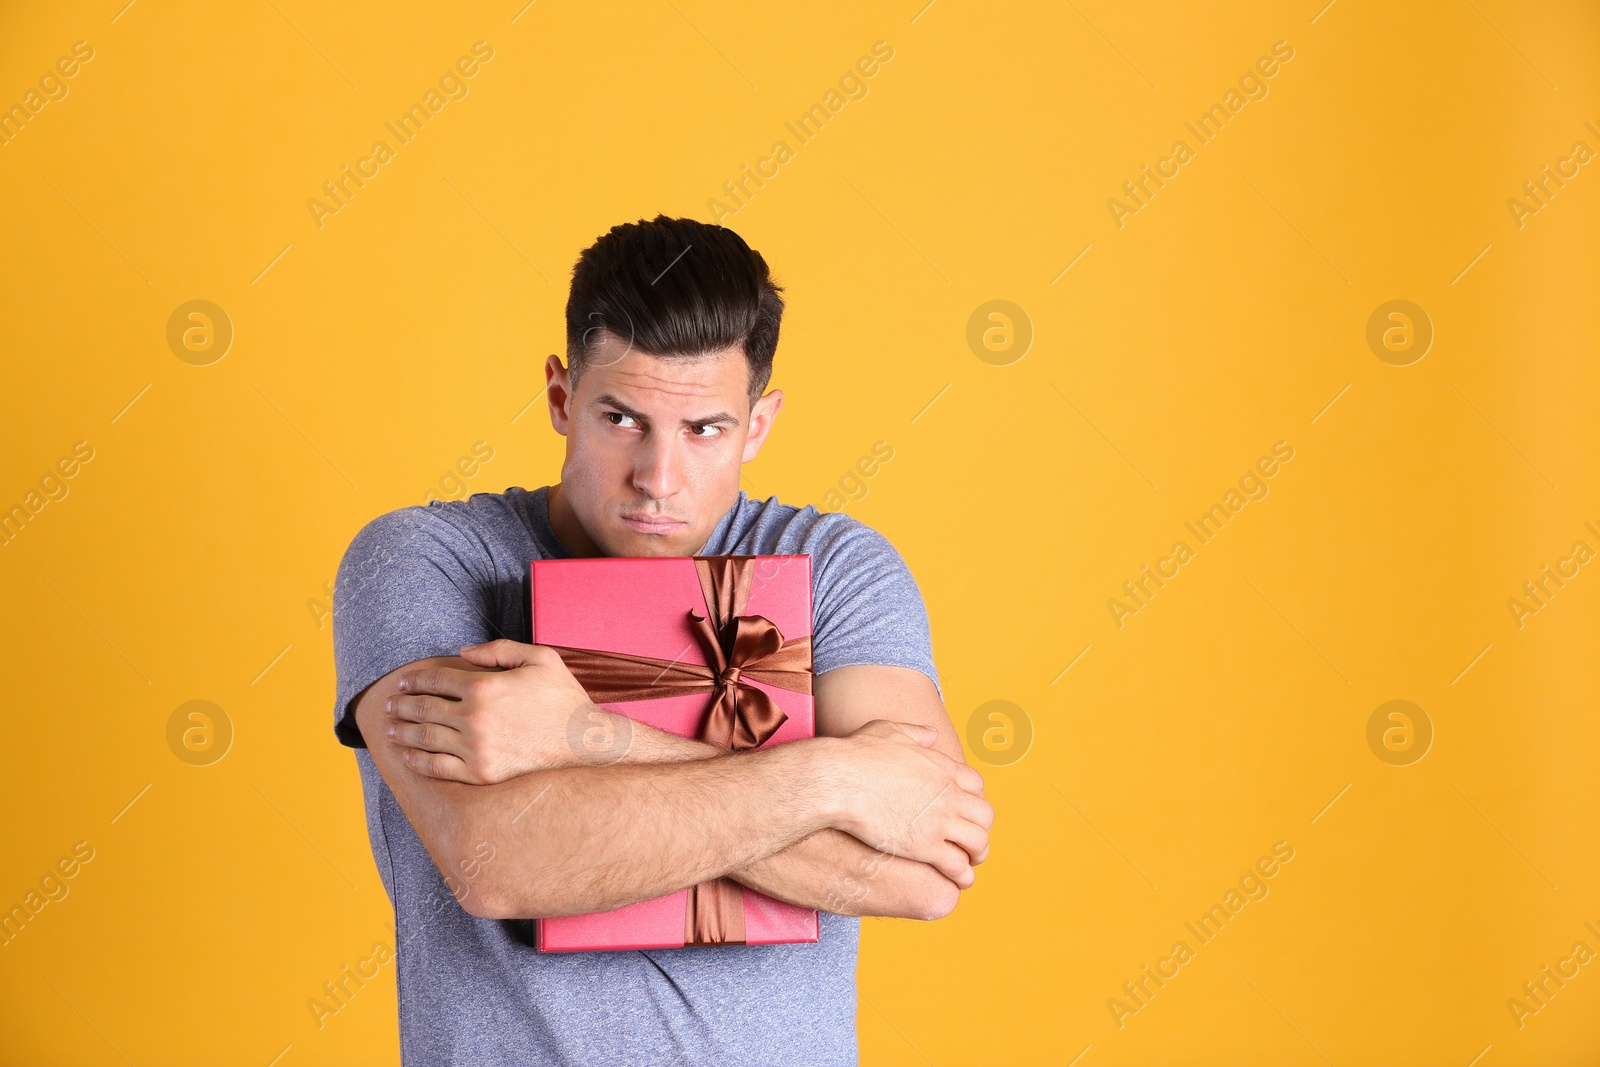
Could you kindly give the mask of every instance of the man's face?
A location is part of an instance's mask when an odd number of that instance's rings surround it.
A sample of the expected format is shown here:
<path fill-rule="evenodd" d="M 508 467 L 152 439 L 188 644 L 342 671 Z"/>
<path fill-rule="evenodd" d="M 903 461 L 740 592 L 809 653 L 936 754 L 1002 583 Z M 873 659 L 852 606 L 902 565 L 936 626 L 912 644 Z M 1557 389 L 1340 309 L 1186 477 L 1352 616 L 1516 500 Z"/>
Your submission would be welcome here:
<path fill-rule="evenodd" d="M 561 476 L 561 494 L 588 536 L 605 556 L 689 556 L 702 550 L 713 528 L 738 498 L 740 465 L 756 457 L 782 404 L 782 391 L 773 390 L 751 405 L 748 394 L 748 363 L 741 347 L 694 359 L 661 359 L 634 349 L 624 340 L 604 331 L 586 361 L 575 391 L 560 358 L 551 355 L 546 366 L 552 424 L 568 441 Z"/>

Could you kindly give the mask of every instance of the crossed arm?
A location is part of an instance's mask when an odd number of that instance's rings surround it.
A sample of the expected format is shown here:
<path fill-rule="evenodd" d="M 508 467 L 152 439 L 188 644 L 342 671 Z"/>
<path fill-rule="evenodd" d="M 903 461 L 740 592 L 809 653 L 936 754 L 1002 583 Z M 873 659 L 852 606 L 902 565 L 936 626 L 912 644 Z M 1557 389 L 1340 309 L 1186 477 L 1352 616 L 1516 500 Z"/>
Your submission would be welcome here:
<path fill-rule="evenodd" d="M 463 650 L 463 656 L 420 661 L 383 677 L 357 698 L 355 715 L 376 765 L 441 871 L 452 873 L 492 844 L 495 862 L 479 865 L 461 904 L 484 919 L 544 917 L 609 909 L 725 875 L 778 899 L 840 913 L 936 918 L 948 913 L 986 855 L 993 809 L 982 798 L 982 779 L 962 762 L 959 745 L 932 684 L 919 672 L 893 667 L 847 667 L 817 676 L 818 738 L 735 755 L 615 716 L 593 705 L 553 652 L 538 646 L 499 641 Z M 621 751 L 593 751 L 574 741 L 592 727 L 597 735 L 628 738 Z"/>

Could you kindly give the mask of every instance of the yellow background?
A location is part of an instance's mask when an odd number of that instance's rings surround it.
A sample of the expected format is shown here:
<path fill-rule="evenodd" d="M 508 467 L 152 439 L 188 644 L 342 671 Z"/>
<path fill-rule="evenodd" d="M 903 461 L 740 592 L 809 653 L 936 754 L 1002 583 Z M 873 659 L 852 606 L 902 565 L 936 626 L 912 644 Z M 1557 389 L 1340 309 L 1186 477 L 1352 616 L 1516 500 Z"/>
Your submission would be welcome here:
<path fill-rule="evenodd" d="M 1506 602 L 1600 524 L 1595 346 L 1600 179 L 1593 161 L 1520 228 L 1506 202 L 1580 140 L 1600 151 L 1600 20 L 1591 6 L 1469 2 L 1195 5 L 905 3 L 719 7 L 696 0 L 628 4 L 317 5 L 298 0 L 230 4 L 110 1 L 9 7 L 0 30 L 0 102 L 15 103 L 80 39 L 95 56 L 0 154 L 6 388 L 0 507 L 18 503 L 80 439 L 95 456 L 0 554 L 8 680 L 0 908 L 16 905 L 78 840 L 96 854 L 0 955 L 0 1062 L 78 1064 L 395 1062 L 393 964 L 319 1031 L 306 1001 L 393 935 L 365 833 L 353 757 L 331 735 L 331 631 L 317 609 L 343 548 L 367 518 L 423 499 L 479 440 L 494 448 L 472 491 L 553 481 L 561 448 L 539 404 L 541 358 L 562 348 L 566 277 L 579 251 L 612 225 L 662 212 L 712 220 L 711 198 L 784 139 L 795 156 L 726 223 L 769 258 L 790 300 L 775 373 L 788 405 L 746 488 L 819 504 L 881 440 L 894 449 L 848 509 L 892 538 L 925 591 L 950 710 L 960 729 L 986 700 L 1015 702 L 1034 736 L 1020 760 L 984 767 L 998 815 L 992 859 L 954 916 L 940 923 L 864 922 L 859 1030 L 866 1064 L 1564 1064 L 1600 1059 L 1600 963 L 1591 962 L 1519 1029 L 1506 1002 L 1600 926 L 1595 712 L 1598 569 L 1592 562 L 1519 629 Z M 1120 630 L 1105 605 L 1281 439 L 1295 459 Z M 1280 840 L 1296 853 L 1254 901 L 1120 1029 L 1107 1005 Z M 306 205 L 480 39 L 495 57 L 321 229 Z M 197 698 L 222 707 L 235 733 L 225 758 L 201 768 L 176 759 L 165 732 L 174 708 Z M 1436 335 L 1419 363 L 1392 367 L 1366 345 L 1368 316 L 1392 298 L 1423 307 Z M 192 367 L 166 345 L 168 316 L 192 298 L 219 304 L 236 332 L 224 359 Z M 973 310 L 994 298 L 1019 304 L 1035 331 L 1027 354 L 1005 366 L 979 360 L 965 338 Z M 1435 733 L 1421 761 L 1394 767 L 1367 746 L 1367 718 L 1392 698 L 1420 705 Z M 1200 148 L 1185 130 L 1280 40 L 1295 52 L 1215 141 Z M 808 145 L 785 130 L 881 39 L 895 54 Z M 1197 155 L 1120 229 L 1106 203 L 1182 137 Z"/>

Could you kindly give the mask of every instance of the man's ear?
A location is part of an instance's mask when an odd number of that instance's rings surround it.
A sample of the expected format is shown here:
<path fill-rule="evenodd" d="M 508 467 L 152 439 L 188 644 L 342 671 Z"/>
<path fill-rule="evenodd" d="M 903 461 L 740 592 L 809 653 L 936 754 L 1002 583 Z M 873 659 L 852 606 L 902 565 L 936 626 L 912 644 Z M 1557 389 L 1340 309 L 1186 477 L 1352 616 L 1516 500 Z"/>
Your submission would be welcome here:
<path fill-rule="evenodd" d="M 761 396 L 752 407 L 750 417 L 750 430 L 745 442 L 741 463 L 751 462 L 756 457 L 765 441 L 782 406 L 784 397 L 781 390 L 774 389 Z"/>
<path fill-rule="evenodd" d="M 545 367 L 547 382 L 546 398 L 553 428 L 563 436 L 567 435 L 570 421 L 569 404 L 572 394 L 572 387 L 569 373 L 559 356 L 553 354 L 548 357 Z"/>

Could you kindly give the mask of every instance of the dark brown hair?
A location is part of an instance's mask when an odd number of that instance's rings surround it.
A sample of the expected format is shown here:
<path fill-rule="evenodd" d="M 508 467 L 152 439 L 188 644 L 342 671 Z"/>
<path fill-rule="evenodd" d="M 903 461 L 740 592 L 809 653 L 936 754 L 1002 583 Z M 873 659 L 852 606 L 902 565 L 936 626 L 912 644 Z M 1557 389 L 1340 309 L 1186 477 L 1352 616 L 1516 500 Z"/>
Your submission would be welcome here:
<path fill-rule="evenodd" d="M 581 254 L 575 265 L 566 309 L 567 355 L 574 388 L 601 328 L 637 349 L 659 358 L 695 358 L 742 344 L 748 364 L 751 403 L 767 389 L 785 303 L 763 257 L 732 230 L 690 219 L 658 217 L 615 226 Z"/>

